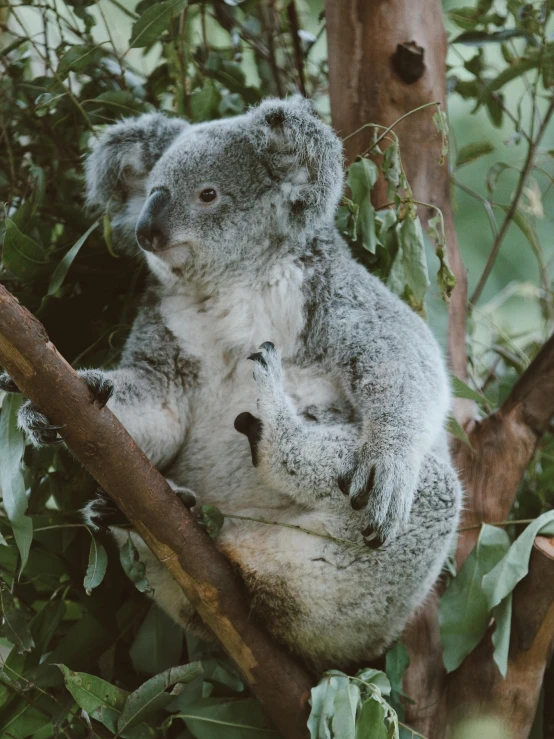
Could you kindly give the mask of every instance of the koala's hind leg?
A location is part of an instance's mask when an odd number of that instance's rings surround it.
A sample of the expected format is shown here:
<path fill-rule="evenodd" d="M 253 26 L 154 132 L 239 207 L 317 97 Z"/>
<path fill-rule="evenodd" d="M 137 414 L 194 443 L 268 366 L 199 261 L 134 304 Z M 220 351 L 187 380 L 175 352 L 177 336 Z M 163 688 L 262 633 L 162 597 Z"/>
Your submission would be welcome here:
<path fill-rule="evenodd" d="M 271 342 L 264 342 L 257 353 L 250 356 L 254 363 L 254 377 L 257 383 L 259 394 L 258 402 L 259 420 L 249 413 L 240 414 L 235 421 L 235 428 L 248 437 L 251 447 L 253 464 L 268 485 L 288 494 L 306 505 L 314 504 L 324 498 L 338 498 L 342 507 L 344 505 L 339 486 L 339 480 L 353 464 L 353 456 L 358 436 L 358 429 L 354 424 L 340 423 L 331 425 L 309 424 L 300 417 L 284 389 L 280 354 Z"/>

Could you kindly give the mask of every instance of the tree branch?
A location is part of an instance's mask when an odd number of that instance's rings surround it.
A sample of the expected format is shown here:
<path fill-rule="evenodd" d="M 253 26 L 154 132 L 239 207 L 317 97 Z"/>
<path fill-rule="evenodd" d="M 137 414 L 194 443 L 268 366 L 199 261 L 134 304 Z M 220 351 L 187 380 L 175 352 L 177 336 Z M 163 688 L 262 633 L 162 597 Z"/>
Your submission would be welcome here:
<path fill-rule="evenodd" d="M 468 716 L 468 710 L 480 716 L 493 716 L 504 724 L 506 735 L 510 739 L 527 739 L 531 730 L 546 666 L 551 656 L 554 637 L 554 540 L 538 536 L 530 558 L 529 574 L 516 587 L 513 594 L 512 626 L 507 675 L 504 679 L 492 659 L 493 648 L 491 638 L 493 627 L 477 648 L 469 655 L 459 669 L 448 677 L 448 689 L 445 695 L 446 707 L 452 723 Z"/>
<path fill-rule="evenodd" d="M 168 569 L 189 600 L 236 664 L 248 685 L 285 739 L 304 739 L 307 735 L 308 699 L 312 681 L 305 671 L 283 650 L 274 644 L 252 615 L 247 594 L 225 558 L 214 547 L 212 543 L 123 427 L 108 409 L 96 407 L 87 387 L 49 340 L 43 327 L 4 287 L 0 285 L 0 361 L 22 392 L 55 424 L 64 426 L 63 437 L 72 453 L 89 471 L 125 514 L 153 552 Z"/>

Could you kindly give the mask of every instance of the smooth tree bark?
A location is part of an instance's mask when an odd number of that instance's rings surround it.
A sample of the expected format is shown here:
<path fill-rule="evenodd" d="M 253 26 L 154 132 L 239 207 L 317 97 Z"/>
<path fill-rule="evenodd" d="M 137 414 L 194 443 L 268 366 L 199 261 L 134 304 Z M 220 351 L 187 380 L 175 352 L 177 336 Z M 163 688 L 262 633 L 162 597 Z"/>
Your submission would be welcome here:
<path fill-rule="evenodd" d="M 56 425 L 62 426 L 61 435 L 71 451 L 116 503 L 143 538 L 152 551 L 168 569 L 187 597 L 237 666 L 248 685 L 284 739 L 307 739 L 308 700 L 313 681 L 300 665 L 286 652 L 273 642 L 251 613 L 248 595 L 226 559 L 217 550 L 209 538 L 109 409 L 96 406 L 89 389 L 49 340 L 44 327 L 0 284 L 0 362 L 22 392 Z"/>
<path fill-rule="evenodd" d="M 346 158 L 350 162 L 367 150 L 373 135 L 369 123 L 387 127 L 415 109 L 435 101 L 446 110 L 446 40 L 440 0 L 326 0 L 331 108 L 334 127 L 345 140 Z M 493 715 L 508 723 L 513 739 L 526 739 L 534 717 L 544 670 L 551 651 L 554 635 L 554 607 L 552 601 L 554 570 L 553 547 L 539 536 L 531 560 L 530 574 L 514 591 L 513 627 L 507 677 L 504 681 L 493 661 L 490 633 L 457 671 L 447 676 L 443 666 L 438 620 L 439 589 L 407 627 L 402 639 L 410 650 L 411 662 L 404 680 L 404 691 L 415 703 L 406 706 L 407 721 L 429 739 L 446 739 L 459 719 L 474 715 Z M 456 559 L 459 567 L 473 548 L 482 522 L 495 523 L 507 518 L 526 467 L 554 414 L 554 342 L 551 338 L 523 375 L 500 410 L 481 421 L 474 420 L 472 403 L 456 401 L 455 414 L 468 433 L 472 448 L 453 439 L 452 451 L 466 494 Z M 449 308 L 448 354 L 451 370 L 463 380 L 467 375 L 466 345 L 467 279 L 456 236 L 450 198 L 450 177 L 446 163 L 439 167 L 441 144 L 429 107 L 407 116 L 393 128 L 399 138 L 403 164 L 416 200 L 440 207 L 445 220 L 448 260 L 457 280 Z M 373 203 L 378 208 L 386 203 L 386 186 L 382 177 L 374 189 Z M 422 205 L 417 209 L 424 226 L 434 210 Z"/>

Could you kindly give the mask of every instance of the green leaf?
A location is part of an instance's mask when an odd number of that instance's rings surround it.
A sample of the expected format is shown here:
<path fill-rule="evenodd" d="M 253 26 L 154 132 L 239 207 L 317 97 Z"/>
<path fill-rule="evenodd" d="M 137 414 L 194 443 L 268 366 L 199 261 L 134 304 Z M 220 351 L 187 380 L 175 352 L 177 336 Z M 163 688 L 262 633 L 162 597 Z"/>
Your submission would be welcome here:
<path fill-rule="evenodd" d="M 71 671 L 64 665 L 58 665 L 64 677 L 65 685 L 79 706 L 93 718 L 99 721 L 109 729 L 115 733 L 117 729 L 117 722 L 128 696 L 128 692 L 114 686 L 98 677 L 84 673 Z"/>
<path fill-rule="evenodd" d="M 459 398 L 469 399 L 481 404 L 486 404 L 486 398 L 479 392 L 473 389 L 452 373 L 450 379 L 451 386 L 454 397 Z"/>
<path fill-rule="evenodd" d="M 109 90 L 102 93 L 90 101 L 90 103 L 99 103 L 112 109 L 116 112 L 126 116 L 136 115 L 148 111 L 148 106 L 142 100 L 138 99 L 135 93 L 125 90 Z"/>
<path fill-rule="evenodd" d="M 391 685 L 387 676 L 383 671 L 372 668 L 364 668 L 357 673 L 356 677 L 366 683 L 370 684 L 378 689 L 380 695 L 387 696 L 391 695 Z"/>
<path fill-rule="evenodd" d="M 495 629 L 492 636 L 492 640 L 494 648 L 493 656 L 494 660 L 498 667 L 501 674 L 505 679 L 507 672 L 511 630 L 512 608 L 512 594 L 510 593 L 500 604 L 493 609 L 492 614 L 495 620 Z"/>
<path fill-rule="evenodd" d="M 108 561 L 107 553 L 103 545 L 97 541 L 95 537 L 91 535 L 91 543 L 89 553 L 89 559 L 86 573 L 83 584 L 86 591 L 87 595 L 91 595 L 93 589 L 99 586 L 103 580 L 107 569 Z"/>
<path fill-rule="evenodd" d="M 64 665 L 57 665 L 63 674 L 66 687 L 77 703 L 90 717 L 99 721 L 114 733 L 118 733 L 123 739 L 151 739 L 155 738 L 155 732 L 144 724 L 129 729 L 122 732 L 117 732 L 117 727 L 120 716 L 128 697 L 129 693 L 96 676 L 81 672 L 75 672 L 69 669 Z"/>
<path fill-rule="evenodd" d="M 449 434 L 466 444 L 469 448 L 473 449 L 465 430 L 454 416 L 450 415 L 447 422 L 447 430 Z"/>
<path fill-rule="evenodd" d="M 6 514 L 12 526 L 15 538 L 21 557 L 21 571 L 25 568 L 33 536 L 33 527 L 31 518 L 25 515 L 28 505 L 23 475 L 21 467 L 25 446 L 24 434 L 17 426 L 17 413 L 24 399 L 20 396 L 8 394 L 3 398 L 0 416 L 0 446 L 2 461 L 0 465 L 0 488 L 3 493 L 3 500 Z"/>
<path fill-rule="evenodd" d="M 446 250 L 446 243 L 442 213 L 438 212 L 436 216 L 428 220 L 428 234 L 435 244 L 435 252 L 439 260 L 439 269 L 437 273 L 437 283 L 441 292 L 441 296 L 446 303 L 449 303 L 452 292 L 457 283 L 456 278 L 449 267 Z"/>
<path fill-rule="evenodd" d="M 200 522 L 205 528 L 210 538 L 215 539 L 219 534 L 224 523 L 224 515 L 217 507 L 210 505 L 205 505 L 201 507 L 200 513 L 201 515 Z"/>
<path fill-rule="evenodd" d="M 479 142 L 473 142 L 463 147 L 459 150 L 456 162 L 456 167 L 460 167 L 494 151 L 496 147 L 491 142 L 485 141 L 481 141 Z"/>
<path fill-rule="evenodd" d="M 311 707 L 311 712 L 308 721 L 308 727 L 311 739 L 332 739 L 331 728 L 331 723 L 334 712 L 334 703 L 339 685 L 337 678 L 332 676 L 325 676 L 318 685 L 312 688 L 310 701 Z"/>
<path fill-rule="evenodd" d="M 278 733 L 271 728 L 259 704 L 253 699 L 206 698 L 190 703 L 185 713 L 174 714 L 171 719 L 179 718 L 184 721 L 189 731 L 198 739 L 278 739 Z"/>
<path fill-rule="evenodd" d="M 53 273 L 51 277 L 47 293 L 50 296 L 55 294 L 61 286 L 75 258 L 88 237 L 99 223 L 99 218 L 77 241 L 65 255 L 59 263 Z"/>
<path fill-rule="evenodd" d="M 46 253 L 41 245 L 28 236 L 21 232 L 13 220 L 6 218 L 6 226 L 2 254 L 3 263 L 6 269 L 22 282 L 30 283 L 44 276 L 50 268 Z"/>
<path fill-rule="evenodd" d="M 537 67 L 538 61 L 538 57 L 529 59 L 522 57 L 516 62 L 502 71 L 495 79 L 491 81 L 483 91 L 481 95 L 481 100 L 485 100 L 491 93 L 501 89 L 504 85 L 531 70 Z"/>
<path fill-rule="evenodd" d="M 407 287 L 409 296 L 413 298 L 414 303 L 412 307 L 419 312 L 424 312 L 424 300 L 426 292 L 430 284 L 423 235 L 419 218 L 414 219 L 409 216 L 402 221 L 397 229 L 399 244 L 398 252 L 391 269 L 387 283 L 390 289 L 399 296 L 405 296 Z"/>
<path fill-rule="evenodd" d="M 76 45 L 70 47 L 59 61 L 56 72 L 57 76 L 62 80 L 66 78 L 70 72 L 81 73 L 85 71 L 89 65 L 97 64 L 103 55 L 103 50 L 98 46 L 80 45 Z"/>
<path fill-rule="evenodd" d="M 531 222 L 527 218 L 525 214 L 519 209 L 516 210 L 512 217 L 513 222 L 516 224 L 527 240 L 530 245 L 539 265 L 540 269 L 544 272 L 547 268 L 539 239 L 536 230 Z M 499 205 L 499 206 L 506 214 L 509 210 L 509 206 Z"/>
<path fill-rule="evenodd" d="M 351 165 L 348 171 L 348 184 L 350 188 L 354 205 L 358 208 L 356 217 L 354 239 L 361 237 L 361 243 L 368 252 L 375 254 L 379 242 L 376 235 L 375 211 L 370 199 L 371 188 L 375 185 L 379 175 L 379 171 L 376 164 L 367 158 L 360 158 Z"/>
<path fill-rule="evenodd" d="M 403 687 L 403 681 L 405 673 L 410 664 L 410 656 L 408 650 L 400 638 L 386 654 L 386 674 L 390 682 L 391 687 L 393 691 L 400 695 L 404 696 Z"/>
<path fill-rule="evenodd" d="M 221 95 L 215 84 L 212 80 L 206 79 L 201 88 L 194 91 L 190 97 L 190 105 L 193 121 L 200 122 L 213 118 L 217 111 L 221 99 Z"/>
<path fill-rule="evenodd" d="M 146 10 L 134 24 L 132 30 L 132 34 L 129 42 L 130 48 L 137 48 L 149 46 L 158 41 L 160 37 L 168 27 L 173 16 L 180 12 L 187 4 L 187 0 L 165 0 L 167 2 L 155 3 Z"/>
<path fill-rule="evenodd" d="M 0 608 L 2 615 L 2 629 L 5 636 L 17 647 L 19 651 L 28 652 L 35 646 L 29 625 L 30 621 L 29 617 L 21 608 L 17 607 L 8 587 L 3 581 L 0 581 Z"/>
<path fill-rule="evenodd" d="M 181 652 L 183 636 L 183 631 L 172 619 L 153 603 L 141 626 L 129 651 L 134 668 L 138 671 L 150 675 L 160 673 L 171 667 L 175 666 Z"/>
<path fill-rule="evenodd" d="M 356 728 L 356 739 L 388 739 L 389 733 L 384 723 L 386 712 L 382 703 L 372 697 L 365 701 L 361 709 Z"/>
<path fill-rule="evenodd" d="M 172 691 L 168 690 L 176 685 L 186 684 L 191 682 L 203 673 L 201 662 L 195 662 L 190 664 L 172 668 L 153 677 L 128 696 L 118 722 L 118 731 L 122 732 L 139 724 L 154 713 L 169 704 L 178 693 L 178 689 Z"/>
<path fill-rule="evenodd" d="M 139 553 L 133 542 L 130 533 L 126 542 L 120 549 L 120 559 L 121 565 L 126 575 L 140 592 L 147 593 L 152 593 L 146 577 L 146 567 L 144 563 L 140 561 Z"/>
<path fill-rule="evenodd" d="M 335 737 L 343 739 L 355 739 L 356 733 L 356 720 L 358 709 L 361 703 L 360 696 L 360 687 L 346 677 L 338 680 L 339 684 L 334 703 L 334 714 L 332 720 L 332 730 Z"/>
<path fill-rule="evenodd" d="M 465 32 L 453 39 L 453 43 L 460 43 L 471 46 L 482 46 L 489 43 L 502 43 L 512 38 L 521 37 L 526 37 L 528 34 L 521 30 L 517 29 L 506 29 L 506 30 L 490 33 L 482 31 L 476 30 Z"/>
<path fill-rule="evenodd" d="M 491 572 L 509 549 L 510 541 L 507 533 L 502 528 L 483 524 L 477 544 L 447 588 L 441 598 L 439 606 L 439 616 L 440 630 L 444 653 L 444 663 L 448 672 L 457 669 L 464 659 L 477 645 L 487 630 L 490 610 L 483 588 L 484 576 Z"/>
<path fill-rule="evenodd" d="M 505 555 L 483 579 L 483 591 L 490 609 L 495 608 L 512 592 L 517 584 L 528 573 L 529 560 L 535 538 L 540 533 L 554 535 L 554 511 L 548 511 L 529 525 L 512 545 Z"/>

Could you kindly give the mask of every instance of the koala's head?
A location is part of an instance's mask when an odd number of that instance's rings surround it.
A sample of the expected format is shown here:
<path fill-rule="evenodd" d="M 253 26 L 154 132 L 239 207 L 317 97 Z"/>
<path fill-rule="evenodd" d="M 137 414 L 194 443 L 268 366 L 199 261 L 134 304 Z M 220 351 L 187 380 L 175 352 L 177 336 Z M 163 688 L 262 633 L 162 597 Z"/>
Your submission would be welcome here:
<path fill-rule="evenodd" d="M 228 272 L 283 253 L 292 253 L 317 227 L 331 224 L 343 187 L 342 147 L 332 129 L 320 120 L 309 102 L 300 98 L 267 101 L 238 117 L 194 125 L 159 114 L 149 114 L 122 122 L 108 128 L 95 146 L 87 162 L 88 203 L 97 208 L 109 208 L 116 233 L 128 242 L 136 238 L 155 272 L 209 277 L 212 272 Z"/>

